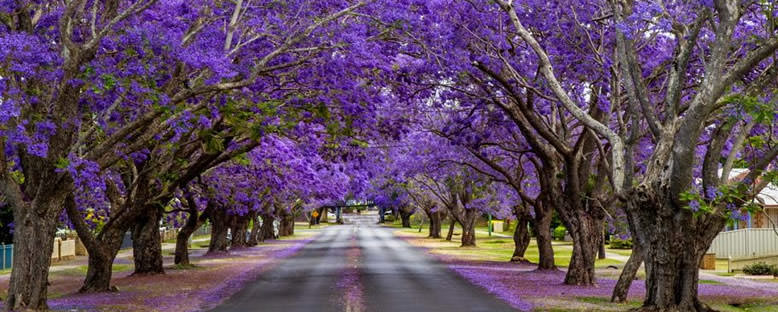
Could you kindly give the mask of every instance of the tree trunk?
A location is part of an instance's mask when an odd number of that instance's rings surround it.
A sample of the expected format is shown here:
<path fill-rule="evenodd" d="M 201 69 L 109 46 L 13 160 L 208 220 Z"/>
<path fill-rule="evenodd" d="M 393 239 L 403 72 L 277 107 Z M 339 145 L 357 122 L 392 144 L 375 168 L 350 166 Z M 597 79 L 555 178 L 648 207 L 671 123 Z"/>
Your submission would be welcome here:
<path fill-rule="evenodd" d="M 611 299 L 612 302 L 625 302 L 631 285 L 643 261 L 643 252 L 636 240 L 633 240 L 632 254 L 630 256 L 622 271 L 613 291 Z"/>
<path fill-rule="evenodd" d="M 573 250 L 571 259 L 565 279 L 565 284 L 570 285 L 593 285 L 596 283 L 595 274 L 595 261 L 602 236 L 603 219 L 594 216 L 584 211 L 577 210 L 573 212 L 578 216 L 573 220 L 567 220 L 566 224 L 573 240 Z"/>
<path fill-rule="evenodd" d="M 641 183 L 628 197 L 627 207 L 628 217 L 634 220 L 633 239 L 637 241 L 642 249 L 646 273 L 646 296 L 641 311 L 712 311 L 709 307 L 701 302 L 698 297 L 699 265 L 704 254 L 727 220 L 719 215 L 709 214 L 694 216 L 691 211 L 674 203 L 669 191 L 660 186 L 670 183 L 656 183 L 659 187 L 653 188 Z"/>
<path fill-rule="evenodd" d="M 603 233 L 600 242 L 598 252 L 598 259 L 606 259 L 605 237 L 605 233 Z"/>
<path fill-rule="evenodd" d="M 441 238 L 441 233 L 442 223 L 441 212 L 439 211 L 434 211 L 436 212 L 431 212 L 429 215 L 430 222 L 429 231 L 429 237 L 432 238 Z"/>
<path fill-rule="evenodd" d="M 248 246 L 254 246 L 258 245 L 259 241 L 259 236 L 261 225 L 260 220 L 259 222 L 258 212 L 254 211 L 250 213 L 250 218 L 253 224 L 252 223 L 252 228 L 250 233 L 248 243 L 247 241 Z"/>
<path fill-rule="evenodd" d="M 525 263 L 529 261 L 524 256 L 530 242 L 530 238 L 528 228 L 528 224 L 531 217 L 525 207 L 518 205 L 514 209 L 514 215 L 516 216 L 517 222 L 513 237 L 514 243 L 514 252 L 510 261 L 513 262 L 521 262 Z"/>
<path fill-rule="evenodd" d="M 186 222 L 177 235 L 176 242 L 176 247 L 174 255 L 174 263 L 178 265 L 189 266 L 190 264 L 188 253 L 189 241 L 193 233 L 199 229 L 204 224 L 213 208 L 209 203 L 205 210 L 202 214 L 199 213 L 194 198 L 190 193 L 184 198 L 186 199 L 188 215 Z"/>
<path fill-rule="evenodd" d="M 199 229 L 204 224 L 205 216 L 200 216 L 195 206 L 194 209 L 189 208 L 189 214 L 187 218 L 187 221 L 183 227 L 179 229 L 176 240 L 176 246 L 174 256 L 174 263 L 177 265 L 189 266 L 190 264 L 188 252 L 189 241 L 193 233 Z"/>
<path fill-rule="evenodd" d="M 146 214 L 140 216 L 137 221 L 132 230 L 133 250 L 133 255 L 135 267 L 134 274 L 164 274 L 162 251 L 161 248 L 161 237 L 159 229 L 160 221 L 162 217 L 162 210 L 156 207 L 148 207 Z"/>
<path fill-rule="evenodd" d="M 66 201 L 65 207 L 69 217 L 78 235 L 88 252 L 88 264 L 86 277 L 79 292 L 84 293 L 107 292 L 116 290 L 116 288 L 111 286 L 112 266 L 114 260 L 120 249 L 129 226 L 125 221 L 133 219 L 129 214 L 125 214 L 116 219 L 113 219 L 104 225 L 99 234 L 95 237 L 78 210 L 72 197 Z M 125 209 L 131 209 L 126 206 Z"/>
<path fill-rule="evenodd" d="M 478 212 L 472 208 L 470 209 L 465 209 L 464 217 L 461 223 L 463 229 L 461 241 L 461 247 L 470 246 L 476 246 L 475 225 L 475 221 L 478 216 Z"/>
<path fill-rule="evenodd" d="M 47 292 L 48 276 L 56 229 L 56 215 L 50 212 L 46 215 L 41 217 L 31 209 L 15 209 L 14 214 L 15 226 L 13 251 L 14 255 L 6 305 L 6 310 L 47 310 Z"/>
<path fill-rule="evenodd" d="M 535 210 L 535 214 L 534 218 L 535 222 L 536 237 L 539 253 L 538 270 L 556 270 L 554 255 L 552 244 L 553 239 L 552 237 L 550 228 L 553 214 L 549 206 L 542 203 L 538 202 L 534 208 Z"/>
<path fill-rule="evenodd" d="M 290 236 L 294 234 L 294 215 L 284 211 L 280 217 L 279 230 L 279 236 Z"/>
<path fill-rule="evenodd" d="M 224 208 L 222 207 L 215 207 L 210 214 L 211 226 L 212 226 L 211 237 L 207 254 L 220 253 L 226 253 L 229 246 L 229 241 L 227 236 L 228 226 L 228 217 Z"/>
<path fill-rule="evenodd" d="M 249 219 L 248 215 L 244 216 L 236 215 L 231 217 L 232 223 L 231 230 L 232 236 L 230 250 L 239 249 L 247 247 L 247 239 Z"/>
<path fill-rule="evenodd" d="M 275 218 L 272 213 L 262 213 L 262 222 L 260 236 L 260 241 L 271 240 L 276 238 L 275 232 L 273 224 Z"/>
<path fill-rule="evenodd" d="M 450 223 L 450 224 L 446 238 L 447 241 L 451 241 L 453 237 L 454 229 L 454 228 L 456 224 L 456 220 L 452 217 Z"/>
<path fill-rule="evenodd" d="M 412 215 L 413 214 L 404 211 L 401 208 L 399 213 L 402 221 L 402 227 L 405 228 L 411 228 L 411 223 L 410 219 Z"/>
<path fill-rule="evenodd" d="M 88 249 L 88 263 L 87 274 L 83 284 L 79 292 L 83 293 L 106 292 L 117 290 L 110 285 L 112 274 L 112 267 L 114 260 L 120 249 L 127 230 L 126 227 L 113 227 L 103 231 L 96 241 L 96 246 L 89 247 L 85 245 Z"/>
<path fill-rule="evenodd" d="M 88 256 L 88 260 L 87 275 L 83 284 L 79 291 L 81 293 L 91 293 L 102 292 L 117 291 L 116 287 L 110 285 L 112 276 L 112 265 L 119 247 L 114 248 L 109 247 L 105 248 L 102 248 L 90 250 Z M 121 246 L 121 241 L 119 241 L 117 245 Z M 115 249 L 117 252 L 113 252 Z"/>

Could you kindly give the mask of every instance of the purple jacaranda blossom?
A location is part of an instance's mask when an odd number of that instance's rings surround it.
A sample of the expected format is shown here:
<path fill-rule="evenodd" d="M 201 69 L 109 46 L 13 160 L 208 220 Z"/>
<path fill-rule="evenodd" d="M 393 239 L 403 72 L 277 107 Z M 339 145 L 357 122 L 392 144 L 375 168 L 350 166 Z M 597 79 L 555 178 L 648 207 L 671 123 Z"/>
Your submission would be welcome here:
<path fill-rule="evenodd" d="M 695 212 L 699 211 L 700 207 L 700 205 L 699 201 L 695 200 L 693 200 L 688 203 L 690 209 Z"/>

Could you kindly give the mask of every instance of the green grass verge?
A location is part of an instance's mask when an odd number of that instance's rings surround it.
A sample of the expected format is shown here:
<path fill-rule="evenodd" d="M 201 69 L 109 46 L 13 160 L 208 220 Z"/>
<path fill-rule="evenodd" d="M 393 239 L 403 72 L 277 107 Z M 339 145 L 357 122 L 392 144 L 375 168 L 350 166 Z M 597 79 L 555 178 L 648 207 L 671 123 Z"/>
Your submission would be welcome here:
<path fill-rule="evenodd" d="M 466 258 L 471 260 L 492 261 L 509 261 L 513 255 L 514 245 L 512 239 L 504 237 L 490 236 L 479 231 L 476 234 L 476 247 L 460 247 L 459 236 L 454 236 L 451 242 L 441 239 L 436 241 L 436 245 L 432 252 L 442 254 Z M 564 267 L 568 266 L 572 255 L 572 251 L 571 244 L 567 242 L 554 243 L 555 265 Z M 533 239 L 525 253 L 525 258 L 536 263 L 539 259 L 539 253 L 536 242 Z M 602 268 L 612 265 L 620 266 L 624 262 L 614 259 L 598 259 L 595 267 Z M 402 235 L 411 235 L 415 237 L 426 237 L 429 232 L 423 231 L 419 234 L 418 229 L 410 228 L 412 229 L 401 229 Z M 461 230 L 455 230 L 455 233 L 461 233 Z"/>

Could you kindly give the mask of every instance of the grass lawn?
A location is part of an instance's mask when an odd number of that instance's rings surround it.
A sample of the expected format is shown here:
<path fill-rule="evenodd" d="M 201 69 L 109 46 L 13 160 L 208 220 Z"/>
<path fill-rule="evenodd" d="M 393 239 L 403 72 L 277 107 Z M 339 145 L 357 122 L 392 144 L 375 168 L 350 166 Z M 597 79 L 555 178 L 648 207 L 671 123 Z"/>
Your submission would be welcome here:
<path fill-rule="evenodd" d="M 566 288 L 561 284 L 564 274 L 560 273 L 549 283 L 542 280 L 543 273 L 533 273 L 531 267 L 525 266 L 524 277 L 503 273 L 493 273 L 522 268 L 508 263 L 514 248 L 512 237 L 488 236 L 485 227 L 476 228 L 476 247 L 460 247 L 461 229 L 456 226 L 452 242 L 441 239 L 427 239 L 428 231 L 426 227 L 419 232 L 417 225 L 410 229 L 402 228 L 399 222 L 387 223 L 388 227 L 400 228 L 394 234 L 406 238 L 414 245 L 427 248 L 430 253 L 444 256 L 452 261 L 458 273 L 467 275 L 468 270 L 476 270 L 474 283 L 480 285 L 477 280 L 484 279 L 487 286 L 517 292 L 513 297 L 531 303 L 537 311 L 624 311 L 639 307 L 642 303 L 642 296 L 634 293 L 626 303 L 618 304 L 609 302 L 611 288 L 621 270 L 606 269 L 608 265 L 622 266 L 627 257 L 631 256 L 631 250 L 615 249 L 607 249 L 605 254 L 614 257 L 596 261 L 597 275 L 600 286 L 590 290 L 583 288 Z M 778 312 L 776 301 L 759 295 L 738 295 L 739 291 L 737 287 L 727 285 L 719 281 L 704 278 L 699 281 L 700 287 L 708 290 L 725 288 L 724 295 L 703 295 L 703 301 L 719 311 L 739 311 Z M 572 249 L 571 242 L 554 241 L 555 264 L 562 269 L 569 265 Z M 538 251 L 536 241 L 532 240 L 528 249 L 525 253 L 525 257 L 532 262 L 538 262 Z M 729 275 L 726 260 L 717 260 L 717 270 L 708 272 L 720 275 Z M 637 279 L 645 279 L 645 272 L 639 271 Z M 441 234 L 446 235 L 448 228 L 446 223 Z M 501 286 L 495 280 L 499 280 L 507 286 Z"/>
<path fill-rule="evenodd" d="M 609 247 L 607 247 L 606 250 L 606 254 L 610 253 L 614 253 L 623 256 L 627 256 L 627 257 L 631 256 L 632 252 L 632 250 L 630 249 L 613 249 Z"/>
<path fill-rule="evenodd" d="M 192 240 L 209 239 L 210 237 L 209 233 L 205 235 L 200 235 L 192 236 L 191 238 Z M 172 239 L 170 239 L 163 242 L 166 243 L 170 243 L 174 244 L 176 243 L 176 239 L 174 238 Z"/>
<path fill-rule="evenodd" d="M 513 255 L 514 245 L 512 238 L 508 237 L 488 236 L 485 227 L 476 229 L 476 247 L 460 247 L 460 242 L 461 228 L 456 227 L 452 241 L 447 241 L 443 239 L 425 241 L 425 247 L 431 248 L 432 253 L 451 256 L 473 261 L 497 261 L 502 262 L 509 261 Z M 571 242 L 554 242 L 555 264 L 560 267 L 568 267 L 572 254 Z M 536 262 L 540 259 L 536 241 L 533 239 L 525 253 L 525 258 L 532 262 Z M 418 228 L 400 229 L 400 235 L 422 238 L 427 236 L 428 232 L 424 230 L 419 234 Z M 614 259 L 606 259 L 597 259 L 595 267 L 602 268 L 612 265 L 620 265 L 624 262 Z M 389 224 L 392 227 L 401 227 L 401 225 Z"/>

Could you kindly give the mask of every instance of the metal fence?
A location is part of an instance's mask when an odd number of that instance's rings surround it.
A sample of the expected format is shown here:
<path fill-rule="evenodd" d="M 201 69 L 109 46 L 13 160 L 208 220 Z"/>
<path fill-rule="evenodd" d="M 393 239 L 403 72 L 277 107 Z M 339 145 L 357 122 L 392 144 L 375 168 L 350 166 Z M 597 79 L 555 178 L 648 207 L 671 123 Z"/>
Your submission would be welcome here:
<path fill-rule="evenodd" d="M 9 245 L 0 245 L 0 270 L 3 270 L 8 269 L 12 267 L 13 259 L 13 245 L 11 244 Z"/>
<path fill-rule="evenodd" d="M 716 237 L 708 251 L 710 253 L 715 253 L 717 258 L 741 258 L 756 257 L 770 255 L 778 255 L 778 234 L 770 228 L 749 228 L 737 230 L 722 232 Z"/>

